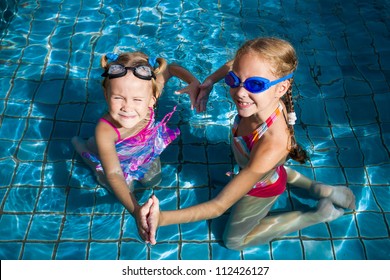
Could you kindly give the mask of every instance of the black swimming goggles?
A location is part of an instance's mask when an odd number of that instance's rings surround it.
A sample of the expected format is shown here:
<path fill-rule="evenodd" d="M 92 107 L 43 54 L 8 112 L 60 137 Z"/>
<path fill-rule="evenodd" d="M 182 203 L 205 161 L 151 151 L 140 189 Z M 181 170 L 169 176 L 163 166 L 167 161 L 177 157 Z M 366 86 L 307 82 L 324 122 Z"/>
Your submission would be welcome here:
<path fill-rule="evenodd" d="M 254 94 L 257 94 L 262 92 L 266 90 L 272 86 L 277 84 L 292 77 L 293 73 L 287 75 L 276 80 L 272 81 L 269 80 L 265 78 L 259 77 L 251 77 L 247 79 L 243 82 L 241 82 L 240 78 L 232 71 L 231 71 L 226 75 L 225 80 L 225 82 L 228 86 L 232 88 L 236 88 L 240 86 L 244 87 L 246 90 Z"/>
<path fill-rule="evenodd" d="M 120 64 L 113 64 L 111 65 L 110 65 L 109 69 L 104 72 L 101 76 L 103 77 L 107 77 L 111 79 L 122 77 L 126 75 L 128 70 L 132 71 L 134 75 L 135 76 L 140 79 L 145 80 L 151 80 L 152 78 L 156 78 L 152 70 L 149 66 L 143 65 L 132 67 L 126 67 Z"/>

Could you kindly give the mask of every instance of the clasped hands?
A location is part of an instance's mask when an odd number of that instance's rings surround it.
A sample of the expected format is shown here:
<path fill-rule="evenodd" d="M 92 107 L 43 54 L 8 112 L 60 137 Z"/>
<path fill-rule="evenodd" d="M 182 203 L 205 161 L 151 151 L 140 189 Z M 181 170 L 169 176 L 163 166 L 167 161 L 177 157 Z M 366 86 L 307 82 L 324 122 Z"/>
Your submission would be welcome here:
<path fill-rule="evenodd" d="M 146 203 L 141 206 L 134 212 L 139 234 L 142 239 L 147 243 L 154 245 L 156 244 L 156 234 L 159 223 L 160 216 L 159 201 L 155 195 L 151 196 Z"/>

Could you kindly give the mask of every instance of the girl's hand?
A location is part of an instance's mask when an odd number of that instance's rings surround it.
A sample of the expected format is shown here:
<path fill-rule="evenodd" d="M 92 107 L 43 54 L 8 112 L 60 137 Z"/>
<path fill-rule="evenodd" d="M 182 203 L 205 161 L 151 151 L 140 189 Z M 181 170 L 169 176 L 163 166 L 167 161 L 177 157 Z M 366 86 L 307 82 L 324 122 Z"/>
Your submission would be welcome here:
<path fill-rule="evenodd" d="M 160 216 L 159 201 L 155 195 L 154 194 L 151 198 L 153 202 L 153 203 L 150 208 L 149 214 L 147 218 L 147 222 L 149 227 L 149 240 L 152 245 L 156 245 L 156 233 L 158 228 Z"/>
<path fill-rule="evenodd" d="M 175 91 L 176 94 L 179 94 L 188 93 L 190 98 L 191 105 L 191 109 L 195 109 L 193 108 L 197 106 L 195 104 L 198 97 L 199 92 L 199 88 L 200 82 L 197 80 L 196 80 L 192 82 L 185 87 L 179 90 Z"/>
<path fill-rule="evenodd" d="M 137 207 L 134 211 L 133 215 L 135 217 L 139 235 L 146 243 L 150 243 L 150 233 L 149 235 L 150 229 L 148 223 L 148 218 L 150 210 L 153 204 L 153 202 L 152 198 L 149 198 L 147 202 L 143 205 L 141 207 Z"/>
<path fill-rule="evenodd" d="M 196 100 L 195 105 L 197 112 L 202 112 L 206 110 L 206 107 L 211 90 L 212 91 L 214 83 L 210 80 L 206 79 L 199 87 L 199 93 Z"/>

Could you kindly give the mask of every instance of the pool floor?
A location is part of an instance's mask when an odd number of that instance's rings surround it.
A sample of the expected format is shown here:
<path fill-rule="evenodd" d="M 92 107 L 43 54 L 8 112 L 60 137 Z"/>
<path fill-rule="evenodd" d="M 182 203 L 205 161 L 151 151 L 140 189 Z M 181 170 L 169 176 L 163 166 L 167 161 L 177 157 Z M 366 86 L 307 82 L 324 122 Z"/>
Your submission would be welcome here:
<path fill-rule="evenodd" d="M 193 260 L 390 260 L 390 136 L 390 35 L 390 1 L 329 0 L 309 1 L 156 1 L 94 1 L 90 0 L 22 1 L 7 0 L 1 4 L 0 61 L 0 259 L 7 260 Z M 350 187 L 357 198 L 356 210 L 348 210 L 337 220 L 312 226 L 275 239 L 267 244 L 238 251 L 229 250 L 222 244 L 222 235 L 229 211 L 217 219 L 159 228 L 157 245 L 148 246 L 139 239 L 133 218 L 111 194 L 98 185 L 92 173 L 75 152 L 70 142 L 72 136 L 90 137 L 93 133 L 96 121 L 106 108 L 102 92 L 99 62 L 101 55 L 108 52 L 141 50 L 150 55 L 160 56 L 187 67 L 201 81 L 234 55 L 234 51 L 245 41 L 259 36 L 276 36 L 289 40 L 296 48 L 300 60 L 293 91 L 298 119 L 295 128 L 297 139 L 310 153 L 310 161 L 303 166 L 289 160 L 288 165 L 309 177 L 330 184 Z M 172 92 L 186 85 L 174 78 L 167 85 L 157 107 L 157 120 L 178 104 L 178 110 L 168 124 L 180 128 L 181 136 L 162 153 L 163 182 L 153 189 L 137 188 L 136 194 L 142 204 L 154 192 L 160 200 L 162 210 L 183 208 L 213 198 L 230 179 L 224 174 L 236 168 L 230 148 L 230 129 L 235 110 L 227 88 L 221 83 L 215 85 L 205 114 L 191 112 L 188 97 L 176 95 Z M 316 201 L 290 185 L 273 208 L 272 213 L 315 208 Z"/>

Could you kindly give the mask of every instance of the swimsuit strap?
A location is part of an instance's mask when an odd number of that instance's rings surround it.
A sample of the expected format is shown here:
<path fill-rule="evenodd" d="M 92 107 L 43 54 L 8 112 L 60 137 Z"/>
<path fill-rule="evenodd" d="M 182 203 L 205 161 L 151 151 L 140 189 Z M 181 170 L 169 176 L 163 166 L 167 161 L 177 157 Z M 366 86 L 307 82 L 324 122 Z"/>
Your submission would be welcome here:
<path fill-rule="evenodd" d="M 100 121 L 102 121 L 108 124 L 114 129 L 117 134 L 118 138 L 117 142 L 121 140 L 121 136 L 119 130 L 109 121 L 103 118 L 100 118 Z"/>
<path fill-rule="evenodd" d="M 280 115 L 283 109 L 283 107 L 280 102 L 278 106 L 275 110 L 266 120 L 264 123 L 263 123 L 256 129 L 252 132 L 254 141 L 256 142 L 257 140 L 261 138 L 268 129 Z"/>
<path fill-rule="evenodd" d="M 250 135 L 240 137 L 238 138 L 242 138 L 245 142 L 250 151 L 254 145 L 264 134 L 280 115 L 283 110 L 283 106 L 280 102 L 278 106 L 275 110 L 266 120 L 265 122 L 259 125 L 259 127 L 254 130 Z M 237 115 L 233 125 L 233 135 L 235 135 L 238 125 L 240 119 L 238 115 Z"/>

